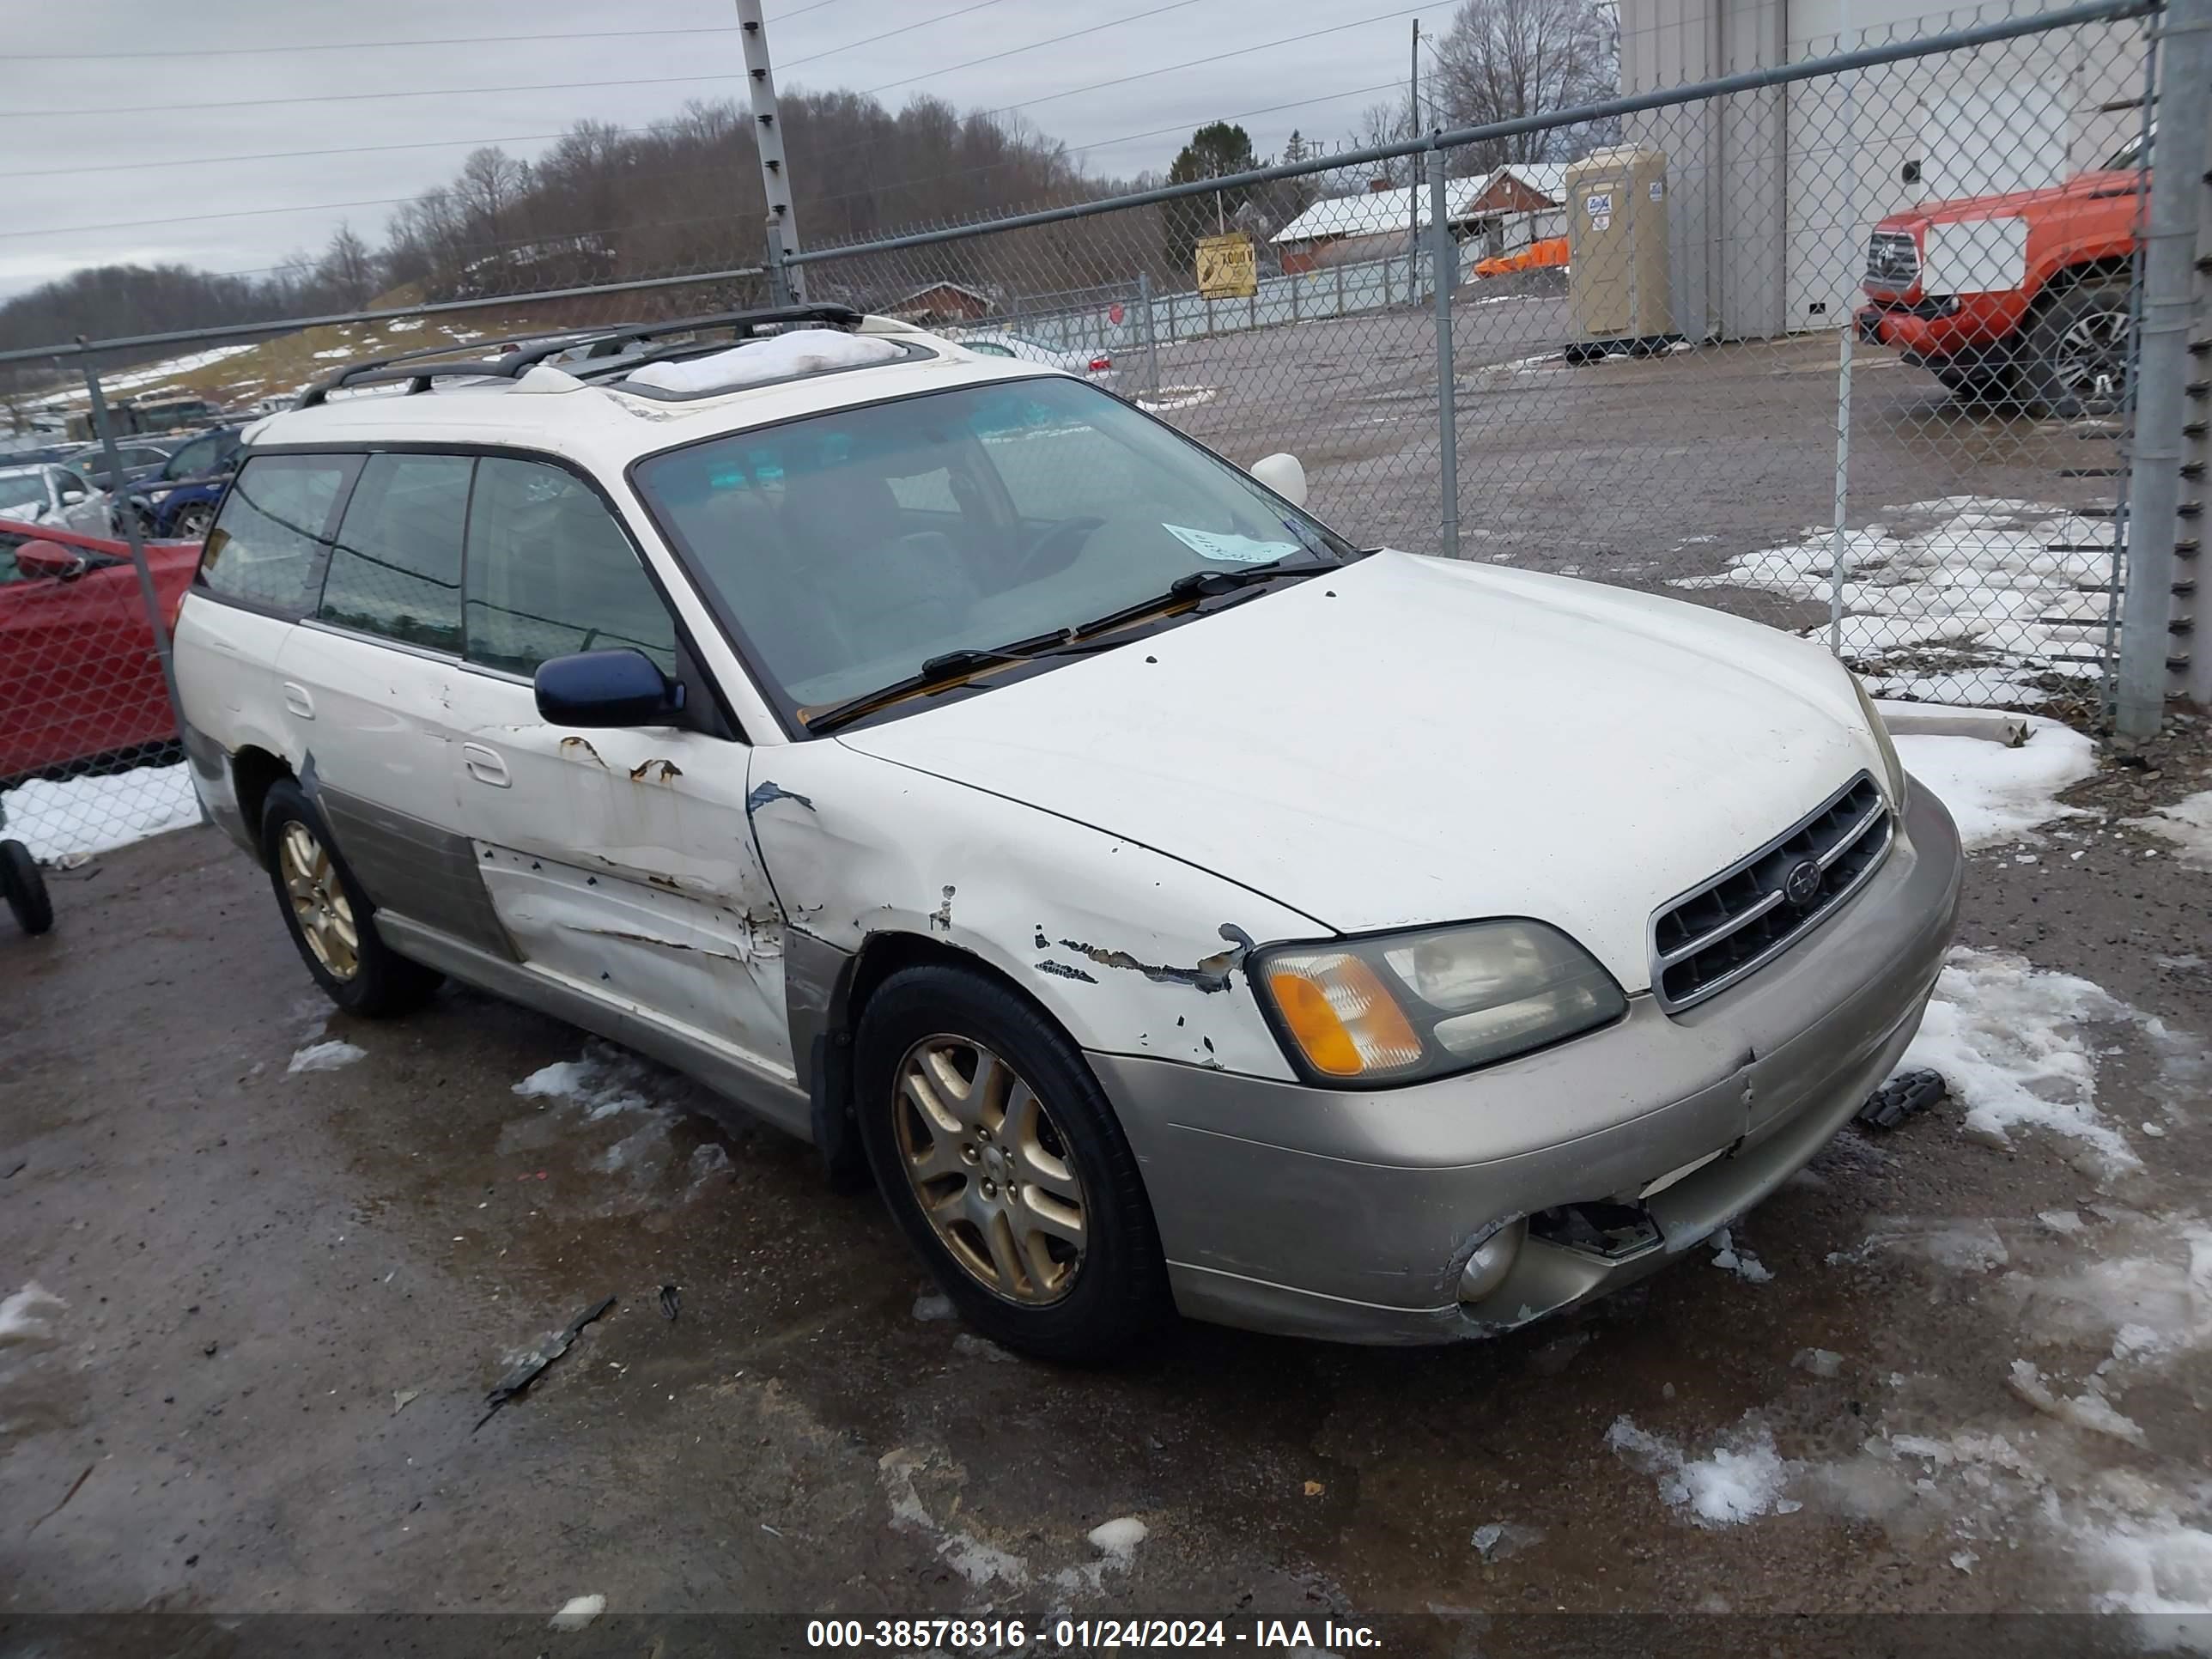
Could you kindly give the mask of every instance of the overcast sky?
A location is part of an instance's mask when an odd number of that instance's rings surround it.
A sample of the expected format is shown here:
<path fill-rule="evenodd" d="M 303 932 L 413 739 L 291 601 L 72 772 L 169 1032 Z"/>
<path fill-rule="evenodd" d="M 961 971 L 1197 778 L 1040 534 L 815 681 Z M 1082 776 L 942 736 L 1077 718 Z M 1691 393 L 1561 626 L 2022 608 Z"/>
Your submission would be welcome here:
<path fill-rule="evenodd" d="M 9 5 L 7 28 L 12 98 L 0 110 L 0 151 L 10 209 L 0 216 L 0 299 L 86 264 L 175 260 L 222 271 L 264 271 L 295 249 L 319 247 L 343 220 L 378 242 L 392 201 L 448 179 L 471 146 L 491 141 L 528 156 L 578 118 L 641 126 L 696 97 L 743 97 L 734 0 L 386 0 L 374 8 L 303 0 L 105 0 L 94 7 Z M 970 108 L 1026 105 L 1020 113 L 1074 148 L 1091 172 L 1121 175 L 1165 167 L 1191 128 L 1206 120 L 1295 101 L 1299 106 L 1243 118 L 1261 155 L 1274 152 L 1294 126 L 1311 138 L 1342 139 L 1367 105 L 1392 95 L 1406 77 L 1412 18 L 1441 31 L 1451 3 L 1406 12 L 1389 0 L 769 0 L 769 33 L 781 88 L 873 89 L 892 108 L 924 92 Z M 1226 52 L 1238 55 L 1179 70 L 1164 67 Z M 1312 39 L 1239 52 L 1323 29 Z"/>

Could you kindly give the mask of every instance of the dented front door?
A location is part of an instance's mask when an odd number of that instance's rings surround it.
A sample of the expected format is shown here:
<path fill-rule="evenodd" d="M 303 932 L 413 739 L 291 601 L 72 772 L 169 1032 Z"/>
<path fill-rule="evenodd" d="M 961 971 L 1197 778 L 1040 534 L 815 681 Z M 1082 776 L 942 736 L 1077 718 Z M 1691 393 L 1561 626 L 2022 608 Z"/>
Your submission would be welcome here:
<path fill-rule="evenodd" d="M 793 1076 L 783 988 L 782 924 L 748 828 L 744 801 L 748 749 L 744 744 L 663 726 L 571 731 L 540 720 L 531 685 L 516 677 L 473 672 L 455 708 L 452 744 L 464 817 L 498 918 L 528 966 L 678 1029 L 785 1084 Z"/>

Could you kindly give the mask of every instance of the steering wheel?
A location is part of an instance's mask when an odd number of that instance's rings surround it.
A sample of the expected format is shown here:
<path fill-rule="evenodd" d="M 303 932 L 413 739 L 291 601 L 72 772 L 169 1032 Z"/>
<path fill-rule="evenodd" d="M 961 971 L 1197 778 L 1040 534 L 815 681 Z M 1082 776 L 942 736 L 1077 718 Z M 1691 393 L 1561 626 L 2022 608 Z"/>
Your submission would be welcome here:
<path fill-rule="evenodd" d="M 1013 584 L 1018 586 L 1044 573 L 1049 556 L 1064 551 L 1066 559 L 1072 559 L 1085 540 L 1107 522 L 1103 518 L 1091 515 L 1080 515 L 1056 520 L 1044 527 L 1017 556 Z"/>

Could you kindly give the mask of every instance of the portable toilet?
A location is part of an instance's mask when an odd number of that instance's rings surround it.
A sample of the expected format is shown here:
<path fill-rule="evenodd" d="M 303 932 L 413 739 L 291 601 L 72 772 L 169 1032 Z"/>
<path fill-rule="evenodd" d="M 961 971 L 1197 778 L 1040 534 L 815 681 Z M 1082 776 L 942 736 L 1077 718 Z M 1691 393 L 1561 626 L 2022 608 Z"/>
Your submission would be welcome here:
<path fill-rule="evenodd" d="M 1570 362 L 1587 361 L 1616 349 L 1650 352 L 1673 341 L 1668 267 L 1667 159 L 1663 151 L 1631 144 L 1600 149 L 1568 167 L 1565 176 L 1571 264 L 1569 306 L 1571 336 L 1565 352 Z"/>

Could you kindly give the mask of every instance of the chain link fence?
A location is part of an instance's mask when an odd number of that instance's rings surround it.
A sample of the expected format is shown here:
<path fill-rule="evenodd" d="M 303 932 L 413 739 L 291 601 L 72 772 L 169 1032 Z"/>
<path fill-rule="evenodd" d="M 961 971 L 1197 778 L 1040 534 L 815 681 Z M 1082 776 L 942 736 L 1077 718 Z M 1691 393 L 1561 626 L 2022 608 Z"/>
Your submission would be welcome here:
<path fill-rule="evenodd" d="M 2118 3 L 2037 15 L 1985 8 L 1912 41 L 1891 31 L 1789 39 L 1783 9 L 1668 21 L 1662 4 L 1624 21 L 1620 100 L 1316 163 L 808 251 L 790 261 L 806 298 L 904 318 L 991 354 L 1063 368 L 1093 379 L 1243 465 L 1286 451 L 1303 463 L 1313 509 L 1354 540 L 1601 580 L 1721 607 L 1826 641 L 1881 695 L 2097 716 L 2108 700 L 2118 625 L 2156 56 L 2144 7 Z M 65 864 L 194 812 L 161 681 L 161 622 L 193 568 L 191 502 L 220 494 L 221 471 L 192 484 L 133 486 L 92 538 L 0 523 L 0 628 L 6 640 L 0 808 L 38 857 Z M 425 348 L 484 353 L 503 341 L 768 303 L 770 279 L 736 270 L 183 337 L 65 365 L 45 395 L 71 416 L 87 412 L 91 392 L 64 378 L 95 361 L 124 429 L 150 404 L 189 388 L 234 409 L 286 398 L 342 364 Z M 1023 475 L 1066 515 L 1114 495 L 1103 451 L 1028 442 Z M 404 604 L 414 569 L 404 505 L 440 479 L 395 477 L 387 544 L 363 550 L 364 603 Z M 917 474 L 894 506 L 907 514 L 962 505 Z"/>
<path fill-rule="evenodd" d="M 248 419 L 350 363 L 410 353 L 482 354 L 509 342 L 768 304 L 763 273 L 744 268 L 532 295 L 483 294 L 476 298 L 252 329 L 214 330 L 141 348 L 108 343 L 95 354 L 9 364 L 23 405 L 59 423 L 53 442 L 0 459 L 0 839 L 18 842 L 48 871 L 64 872 L 115 847 L 199 819 L 163 666 L 168 627 L 198 566 L 204 534 L 238 460 L 238 436 Z M 394 493 L 391 545 L 362 550 L 362 569 L 382 568 L 384 588 L 364 594 L 362 603 L 403 607 L 416 596 L 409 579 L 424 552 L 406 538 L 405 497 L 439 481 L 408 477 Z M 121 471 L 110 473 L 94 415 L 92 380 L 98 380 Z M 171 429 L 202 410 L 234 410 L 205 429 Z M 471 281 L 489 285 L 481 266 Z"/>
<path fill-rule="evenodd" d="M 1671 97 L 1655 108 L 1536 125 L 1536 131 L 1272 179 L 1260 175 L 1054 223 L 947 227 L 803 256 L 810 291 L 1099 374 L 1144 406 L 1242 464 L 1288 450 L 1304 463 L 1318 512 L 1353 538 L 1697 598 L 1828 641 L 1884 696 L 2096 714 L 2113 650 L 2136 246 L 2148 173 L 2148 26 L 2137 16 L 2061 22 L 1993 7 L 1934 21 L 1963 32 L 2012 23 L 2022 33 L 1742 91 L 1668 95 L 1667 76 L 1731 69 L 1651 26 L 1624 40 L 1623 91 Z M 1796 64 L 1917 45 L 1891 28 L 1767 44 L 1770 56 Z M 1455 491 L 1443 462 L 1438 337 L 1449 330 Z M 1201 244 L 1242 237 L 1232 282 L 1199 284 Z M 1500 160 L 1500 149 L 1577 161 Z"/>

